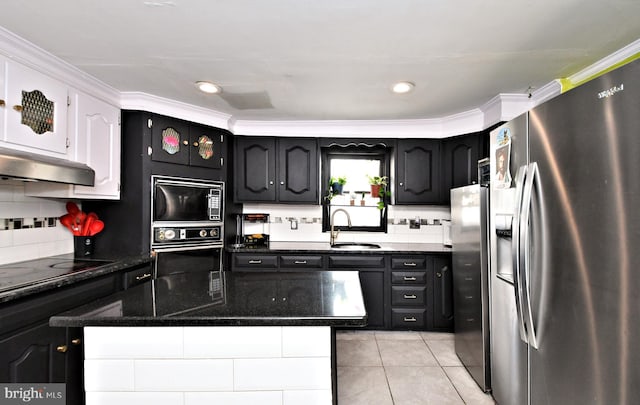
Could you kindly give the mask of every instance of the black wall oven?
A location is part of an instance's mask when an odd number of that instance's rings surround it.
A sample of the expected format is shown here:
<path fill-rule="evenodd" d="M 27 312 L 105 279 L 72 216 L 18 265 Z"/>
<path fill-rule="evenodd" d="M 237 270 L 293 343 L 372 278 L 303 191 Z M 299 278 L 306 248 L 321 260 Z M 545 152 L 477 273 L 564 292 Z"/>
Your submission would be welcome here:
<path fill-rule="evenodd" d="M 152 176 L 151 221 L 151 251 L 155 258 L 155 276 L 160 277 L 169 274 L 206 271 L 222 271 L 222 263 L 224 232 L 224 182 L 164 176 Z"/>

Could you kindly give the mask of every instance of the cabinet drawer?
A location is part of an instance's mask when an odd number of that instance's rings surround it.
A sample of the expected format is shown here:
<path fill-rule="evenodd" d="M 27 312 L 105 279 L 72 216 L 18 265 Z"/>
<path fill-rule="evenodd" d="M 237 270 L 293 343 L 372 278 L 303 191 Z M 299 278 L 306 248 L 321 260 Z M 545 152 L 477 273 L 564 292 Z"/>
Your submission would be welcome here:
<path fill-rule="evenodd" d="M 426 309 L 416 309 L 396 308 L 392 308 L 392 327 L 395 328 L 422 329 L 426 328 L 425 327 Z"/>
<path fill-rule="evenodd" d="M 385 266 L 384 256 L 378 255 L 374 256 L 360 255 L 356 256 L 352 255 L 333 255 L 329 257 L 329 268 L 381 268 Z"/>
<path fill-rule="evenodd" d="M 392 269 L 408 269 L 406 270 L 413 269 L 418 270 L 427 268 L 426 262 L 426 258 L 421 256 L 414 257 L 394 257 L 390 260 L 392 261 L 391 265 Z"/>
<path fill-rule="evenodd" d="M 307 269 L 305 268 L 314 269 L 319 269 L 323 268 L 323 256 L 317 255 L 306 256 L 304 255 L 280 255 L 280 267 L 284 268 Z"/>
<path fill-rule="evenodd" d="M 412 272 L 392 271 L 391 280 L 393 284 L 401 284 L 410 285 L 417 284 L 422 285 L 426 284 L 426 272 Z"/>
<path fill-rule="evenodd" d="M 253 268 L 261 270 L 268 270 L 275 271 L 278 267 L 278 255 L 264 255 L 242 254 L 235 254 L 234 257 L 234 263 L 233 261 L 235 267 L 240 267 L 244 270 L 249 270 Z"/>
<path fill-rule="evenodd" d="M 153 278 L 153 274 L 151 266 L 145 266 L 143 267 L 125 272 L 123 276 L 123 288 L 127 289 L 136 285 L 149 281 Z"/>
<path fill-rule="evenodd" d="M 424 306 L 425 302 L 426 294 L 426 287 L 414 287 L 396 286 L 392 286 L 392 305 L 400 305 L 405 306 L 409 305 L 414 306 Z"/>

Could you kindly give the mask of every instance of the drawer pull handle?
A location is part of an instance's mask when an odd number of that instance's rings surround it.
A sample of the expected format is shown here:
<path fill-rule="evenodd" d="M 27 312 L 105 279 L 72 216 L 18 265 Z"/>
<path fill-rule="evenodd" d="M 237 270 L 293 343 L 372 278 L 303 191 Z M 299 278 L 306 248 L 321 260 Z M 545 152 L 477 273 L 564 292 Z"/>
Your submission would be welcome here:
<path fill-rule="evenodd" d="M 144 273 L 143 275 L 135 277 L 136 281 L 139 281 L 144 280 L 151 277 L 151 273 Z"/>
<path fill-rule="evenodd" d="M 14 104 L 13 109 L 18 112 L 22 112 L 23 110 L 23 106 L 21 105 L 15 105 Z"/>
<path fill-rule="evenodd" d="M 417 322 L 417 319 L 414 317 L 404 317 L 403 320 L 405 322 Z"/>
<path fill-rule="evenodd" d="M 404 294 L 404 299 L 417 299 L 417 296 L 413 294 L 410 295 Z"/>
<path fill-rule="evenodd" d="M 403 279 L 405 281 L 415 281 L 417 280 L 416 277 L 411 276 L 411 277 L 404 276 Z"/>
<path fill-rule="evenodd" d="M 295 262 L 294 260 L 294 264 L 307 264 L 307 261 L 306 260 L 302 260 L 300 261 L 296 260 Z"/>
<path fill-rule="evenodd" d="M 4 107 L 5 106 L 5 102 L 4 100 L 0 100 L 0 107 Z"/>
<path fill-rule="evenodd" d="M 56 347 L 57 352 L 64 353 L 66 353 L 68 350 L 68 346 L 66 345 L 61 345 Z"/>
<path fill-rule="evenodd" d="M 262 260 L 249 260 L 248 263 L 251 264 L 262 264 Z"/>
<path fill-rule="evenodd" d="M 403 262 L 403 265 L 407 267 L 413 267 L 417 266 L 417 263 L 413 262 Z"/>
<path fill-rule="evenodd" d="M 72 339 L 71 343 L 74 345 L 80 345 L 81 343 L 81 339 L 79 338 L 74 338 L 76 339 Z"/>

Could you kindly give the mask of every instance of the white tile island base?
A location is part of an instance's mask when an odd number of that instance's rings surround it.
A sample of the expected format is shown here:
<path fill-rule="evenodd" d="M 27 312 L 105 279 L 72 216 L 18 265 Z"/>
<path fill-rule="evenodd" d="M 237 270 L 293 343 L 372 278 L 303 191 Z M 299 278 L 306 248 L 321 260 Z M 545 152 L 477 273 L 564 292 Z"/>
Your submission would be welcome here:
<path fill-rule="evenodd" d="M 155 327 L 123 326 L 119 327 L 85 327 L 85 388 L 87 405 L 127 405 L 131 404 L 178 405 L 224 404 L 229 405 L 332 405 L 332 332 L 330 326 L 189 326 Z"/>

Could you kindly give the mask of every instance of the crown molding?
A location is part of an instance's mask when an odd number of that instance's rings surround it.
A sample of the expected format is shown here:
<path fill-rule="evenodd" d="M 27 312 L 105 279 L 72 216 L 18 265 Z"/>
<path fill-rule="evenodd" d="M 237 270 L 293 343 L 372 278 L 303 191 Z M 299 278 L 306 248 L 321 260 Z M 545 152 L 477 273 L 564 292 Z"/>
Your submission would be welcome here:
<path fill-rule="evenodd" d="M 482 130 L 484 123 L 483 115 L 481 109 L 475 109 L 442 118 L 424 119 L 390 120 L 331 120 L 309 121 L 265 121 L 239 120 L 233 121 L 229 129 L 236 135 L 273 136 L 322 137 L 342 137 L 365 138 L 369 137 L 386 138 L 442 138 Z"/>
<path fill-rule="evenodd" d="M 0 26 L 0 54 L 10 60 L 22 64 L 54 79 L 63 82 L 71 87 L 86 93 L 107 103 L 115 106 L 119 106 L 120 95 L 119 91 L 55 56 Z"/>
<path fill-rule="evenodd" d="M 640 39 L 638 39 L 622 48 L 599 60 L 580 71 L 568 77 L 567 80 L 574 86 L 578 85 L 591 79 L 609 69 L 627 60 L 636 57 L 640 54 Z"/>
<path fill-rule="evenodd" d="M 231 115 L 181 102 L 141 92 L 121 92 L 120 105 L 122 109 L 137 110 L 147 111 L 203 124 L 225 129 L 229 129 L 229 122 L 232 116 Z"/>

